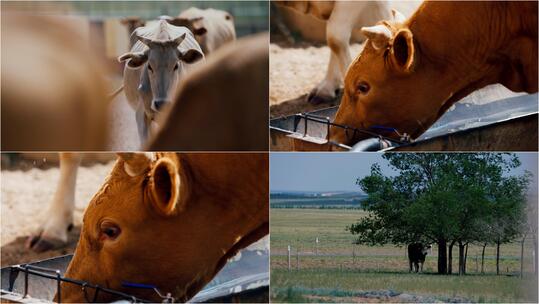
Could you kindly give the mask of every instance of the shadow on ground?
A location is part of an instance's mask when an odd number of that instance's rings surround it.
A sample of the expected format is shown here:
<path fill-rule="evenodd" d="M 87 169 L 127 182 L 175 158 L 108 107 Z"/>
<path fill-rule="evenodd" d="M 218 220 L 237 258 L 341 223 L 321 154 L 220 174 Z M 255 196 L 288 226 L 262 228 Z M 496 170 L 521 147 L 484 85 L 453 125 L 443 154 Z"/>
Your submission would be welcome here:
<path fill-rule="evenodd" d="M 13 241 L 5 245 L 0 248 L 1 254 L 1 267 L 37 261 L 50 258 L 73 253 L 78 241 L 80 233 L 80 227 L 75 227 L 68 233 L 68 242 L 65 247 L 40 253 L 37 253 L 25 247 L 27 237 L 18 237 Z"/>
<path fill-rule="evenodd" d="M 342 94 L 342 90 L 340 90 L 337 96 L 333 101 L 317 104 L 315 105 L 308 102 L 307 99 L 307 94 L 304 94 L 298 97 L 284 101 L 278 104 L 270 106 L 270 119 L 301 113 L 308 112 L 320 109 L 336 106 L 340 104 Z"/>

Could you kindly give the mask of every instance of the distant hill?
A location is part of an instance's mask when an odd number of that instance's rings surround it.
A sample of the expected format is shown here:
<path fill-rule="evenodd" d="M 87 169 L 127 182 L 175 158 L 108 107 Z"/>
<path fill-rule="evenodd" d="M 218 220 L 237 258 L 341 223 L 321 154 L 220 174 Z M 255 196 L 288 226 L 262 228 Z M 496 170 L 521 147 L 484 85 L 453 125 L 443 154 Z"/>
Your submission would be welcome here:
<path fill-rule="evenodd" d="M 270 206 L 273 208 L 361 208 L 361 201 L 367 197 L 364 193 L 360 192 L 346 191 L 330 191 L 324 192 L 302 191 L 274 191 L 270 193 Z"/>

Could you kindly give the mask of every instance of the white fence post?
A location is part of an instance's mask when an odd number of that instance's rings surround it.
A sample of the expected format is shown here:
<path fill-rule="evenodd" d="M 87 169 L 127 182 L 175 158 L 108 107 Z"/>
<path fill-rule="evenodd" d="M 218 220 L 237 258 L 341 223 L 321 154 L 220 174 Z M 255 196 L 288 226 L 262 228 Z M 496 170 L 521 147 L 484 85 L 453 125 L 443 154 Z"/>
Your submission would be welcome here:
<path fill-rule="evenodd" d="M 290 257 L 291 253 L 291 248 L 289 244 L 287 249 L 288 251 L 288 269 L 290 272 L 291 268 L 291 255 Z"/>

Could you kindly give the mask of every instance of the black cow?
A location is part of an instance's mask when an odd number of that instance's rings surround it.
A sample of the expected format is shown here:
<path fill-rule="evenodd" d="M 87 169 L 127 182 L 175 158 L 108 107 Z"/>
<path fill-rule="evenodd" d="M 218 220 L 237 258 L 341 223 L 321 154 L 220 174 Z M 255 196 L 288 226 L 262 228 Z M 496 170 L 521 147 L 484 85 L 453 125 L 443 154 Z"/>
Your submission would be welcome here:
<path fill-rule="evenodd" d="M 424 246 L 422 243 L 413 243 L 408 245 L 408 254 L 410 269 L 411 273 L 414 269 L 416 273 L 419 271 L 423 272 L 423 265 L 427 254 L 429 249 L 431 249 L 431 245 Z M 421 267 L 419 267 L 419 264 L 421 264 Z"/>

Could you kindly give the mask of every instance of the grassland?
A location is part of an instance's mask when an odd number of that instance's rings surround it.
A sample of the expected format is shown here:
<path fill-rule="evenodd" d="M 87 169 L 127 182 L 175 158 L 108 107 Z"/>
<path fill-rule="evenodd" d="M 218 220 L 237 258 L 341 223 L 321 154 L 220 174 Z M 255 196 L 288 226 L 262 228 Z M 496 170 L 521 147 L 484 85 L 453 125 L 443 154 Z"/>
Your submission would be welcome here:
<path fill-rule="evenodd" d="M 520 243 L 505 244 L 501 248 L 500 268 L 503 275 L 495 276 L 495 250 L 493 246 L 486 247 L 485 274 L 480 274 L 481 260 L 481 246 L 473 246 L 469 247 L 467 267 L 468 276 L 443 276 L 435 274 L 437 265 L 437 247 L 433 246 L 433 252 L 428 255 L 423 274 L 409 274 L 405 248 L 393 246 L 380 246 L 372 247 L 353 244 L 354 238 L 345 228 L 367 214 L 362 210 L 314 209 L 271 209 L 271 288 L 273 301 L 300 302 L 325 302 L 340 301 L 351 302 L 374 299 L 362 299 L 360 292 L 386 290 L 430 297 L 419 301 L 429 301 L 433 300 L 450 301 L 457 300 L 479 302 L 536 302 L 537 279 L 527 276 L 522 279 L 517 276 L 520 270 Z M 525 257 L 525 271 L 531 272 L 533 265 L 530 258 Z M 288 272 L 287 245 L 291 246 L 291 268 Z M 457 268 L 457 252 L 454 248 L 454 268 Z M 526 252 L 530 252 L 531 243 L 525 243 Z M 386 302 L 391 300 L 386 298 L 377 300 Z M 318 246 L 314 241 L 319 238 Z"/>

